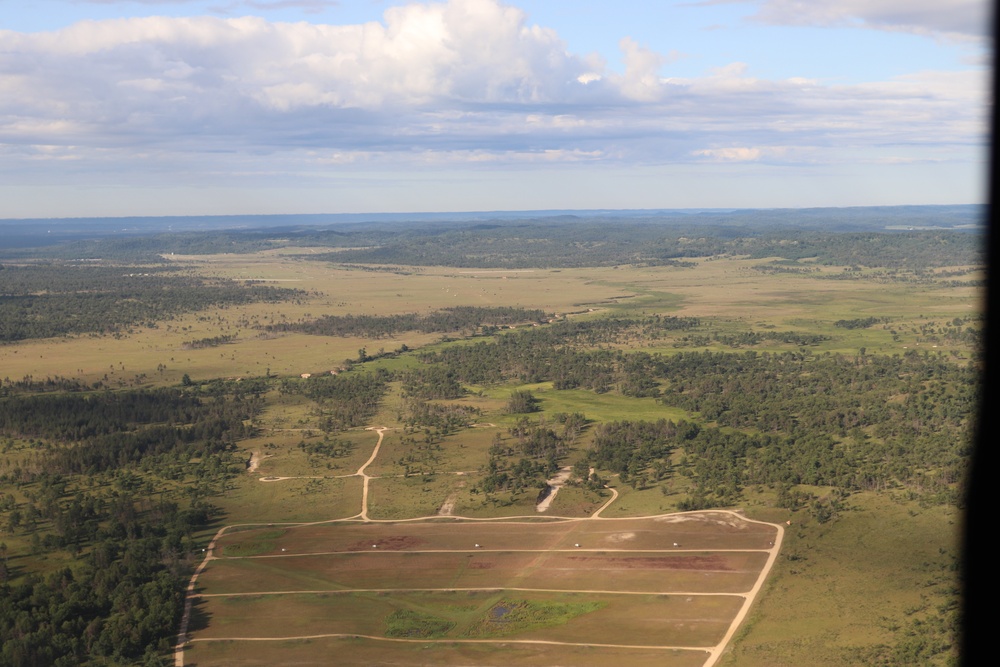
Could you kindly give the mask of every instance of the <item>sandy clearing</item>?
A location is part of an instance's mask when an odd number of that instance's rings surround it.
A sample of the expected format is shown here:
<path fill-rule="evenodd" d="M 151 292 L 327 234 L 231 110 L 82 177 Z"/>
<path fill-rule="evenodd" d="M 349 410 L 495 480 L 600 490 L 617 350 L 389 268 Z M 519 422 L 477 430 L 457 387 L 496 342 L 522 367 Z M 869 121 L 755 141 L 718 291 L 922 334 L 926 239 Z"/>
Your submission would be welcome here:
<path fill-rule="evenodd" d="M 548 486 L 548 491 L 542 500 L 537 503 L 536 508 L 537 512 L 546 512 L 561 488 L 568 480 L 572 473 L 572 468 L 567 466 L 560 469 L 558 473 L 546 482 Z"/>
<path fill-rule="evenodd" d="M 453 495 L 447 498 L 438 511 L 438 516 L 453 516 L 456 503 L 456 497 Z"/>
<path fill-rule="evenodd" d="M 248 474 L 252 474 L 258 469 L 261 462 L 265 459 L 270 458 L 272 454 L 262 455 L 257 450 L 251 453 L 251 457 L 247 465 L 247 470 Z"/>
<path fill-rule="evenodd" d="M 636 533 L 632 532 L 622 532 L 618 533 L 611 534 L 605 537 L 606 540 L 615 543 L 619 543 L 636 539 Z"/>

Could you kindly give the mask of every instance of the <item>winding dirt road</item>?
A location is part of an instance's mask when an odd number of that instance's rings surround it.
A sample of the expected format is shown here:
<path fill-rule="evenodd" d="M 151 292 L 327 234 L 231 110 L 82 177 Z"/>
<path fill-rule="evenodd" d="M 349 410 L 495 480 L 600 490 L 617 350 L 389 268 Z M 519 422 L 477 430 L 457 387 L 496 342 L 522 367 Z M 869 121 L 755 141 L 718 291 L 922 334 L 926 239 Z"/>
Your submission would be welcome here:
<path fill-rule="evenodd" d="M 365 430 L 374 430 L 378 435 L 378 440 L 369 459 L 359 468 L 356 474 L 363 478 L 363 484 L 362 507 L 359 517 L 366 522 L 370 521 L 368 514 L 368 502 L 370 477 L 365 471 L 376 459 L 383 441 L 384 434 L 387 429 L 386 427 L 369 427 Z"/>

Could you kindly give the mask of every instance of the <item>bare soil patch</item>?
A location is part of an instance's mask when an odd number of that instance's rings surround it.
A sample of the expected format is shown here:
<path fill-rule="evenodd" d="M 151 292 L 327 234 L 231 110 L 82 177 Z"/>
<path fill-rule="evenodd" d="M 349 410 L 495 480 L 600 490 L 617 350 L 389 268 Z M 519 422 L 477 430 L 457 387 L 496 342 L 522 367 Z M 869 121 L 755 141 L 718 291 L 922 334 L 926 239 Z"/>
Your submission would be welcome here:
<path fill-rule="evenodd" d="M 371 550 L 375 544 L 375 548 L 390 551 L 396 551 L 413 548 L 418 546 L 424 544 L 424 540 L 413 536 L 405 535 L 392 536 L 378 537 L 375 541 L 367 540 L 358 541 L 346 547 L 348 551 L 366 551 Z"/>
<path fill-rule="evenodd" d="M 619 567 L 623 569 L 659 569 L 682 570 L 722 571 L 733 571 L 734 569 L 721 558 L 717 556 L 680 556 L 658 557 L 628 557 L 570 556 L 567 560 L 584 562 L 593 561 L 599 561 L 607 565 Z"/>

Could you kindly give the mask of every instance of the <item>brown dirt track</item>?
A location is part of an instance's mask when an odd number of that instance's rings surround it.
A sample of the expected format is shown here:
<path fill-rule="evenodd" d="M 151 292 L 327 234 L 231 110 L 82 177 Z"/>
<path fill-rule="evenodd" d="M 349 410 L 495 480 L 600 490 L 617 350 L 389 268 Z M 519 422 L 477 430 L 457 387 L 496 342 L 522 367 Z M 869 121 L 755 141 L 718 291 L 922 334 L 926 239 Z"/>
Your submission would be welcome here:
<path fill-rule="evenodd" d="M 296 554 L 370 550 L 372 544 L 379 543 L 379 548 L 460 550 L 473 548 L 478 543 L 485 549 L 574 549 L 577 542 L 585 549 L 620 550 L 633 551 L 650 549 L 663 550 L 768 549 L 775 538 L 775 529 L 768 525 L 717 519 L 708 513 L 687 515 L 684 520 L 663 521 L 658 518 L 644 519 L 613 519 L 527 522 L 510 520 L 498 521 L 478 521 L 440 520 L 424 522 L 334 522 L 287 528 L 284 535 L 276 542 L 271 554 L 292 553 Z M 254 531 L 224 534 L 219 545 L 246 540 Z"/>
<path fill-rule="evenodd" d="M 269 667 L 292 664 L 301 667 L 328 667 L 332 662 L 347 667 L 365 667 L 390 664 L 396 667 L 424 667 L 429 664 L 450 667 L 477 665 L 483 667 L 551 667 L 555 665 L 572 665 L 576 667 L 619 667 L 624 664 L 633 667 L 700 667 L 705 663 L 706 652 L 695 651 L 604 648 L 556 645 L 503 643 L 495 644 L 461 644 L 445 642 L 395 643 L 359 638 L 318 638 L 314 639 L 260 642 L 217 642 L 192 644 L 189 648 L 191 665 L 199 667 Z"/>
<path fill-rule="evenodd" d="M 479 588 L 519 587 L 552 590 L 604 590 L 664 593 L 679 591 L 705 593 L 743 593 L 751 588 L 767 557 L 759 552 L 727 552 L 719 554 L 669 554 L 658 556 L 646 554 L 635 557 L 557 552 L 431 553 L 383 551 L 379 553 L 348 553 L 277 558 L 227 559 L 212 561 L 203 579 L 203 594 L 346 589 Z"/>

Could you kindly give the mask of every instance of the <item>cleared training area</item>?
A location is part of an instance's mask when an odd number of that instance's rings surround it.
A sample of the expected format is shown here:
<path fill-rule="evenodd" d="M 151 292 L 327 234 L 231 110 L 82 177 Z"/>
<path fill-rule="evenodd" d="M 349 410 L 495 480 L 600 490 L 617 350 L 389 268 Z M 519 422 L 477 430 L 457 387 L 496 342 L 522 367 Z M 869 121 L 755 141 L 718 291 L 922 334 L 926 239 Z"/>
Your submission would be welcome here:
<path fill-rule="evenodd" d="M 363 479 L 361 512 L 351 518 L 308 523 L 229 526 L 220 529 L 189 585 L 187 605 L 175 654 L 175 665 L 277 664 L 402 665 L 490 665 L 607 665 L 627 659 L 636 665 L 713 666 L 749 609 L 780 548 L 783 528 L 722 510 L 615 519 L 600 518 L 607 504 L 588 518 L 536 517 L 477 519 L 432 516 L 402 521 L 375 521 L 368 516 L 368 467 L 377 459 L 386 428 L 371 428 L 378 436 L 370 456 L 355 474 Z"/>
<path fill-rule="evenodd" d="M 464 520 L 431 518 L 419 521 L 377 522 L 356 519 L 295 526 L 266 526 L 231 529 L 219 537 L 198 583 L 188 649 L 190 664 L 266 664 L 271 660 L 323 665 L 336 650 L 338 664 L 369 664 L 392 660 L 392 664 L 540 664 L 612 664 L 627 658 L 635 664 L 704 665 L 714 660 L 765 573 L 779 539 L 777 526 L 750 521 L 730 512 L 710 511 L 642 518 Z M 212 620 L 199 629 L 198 617 Z"/>

